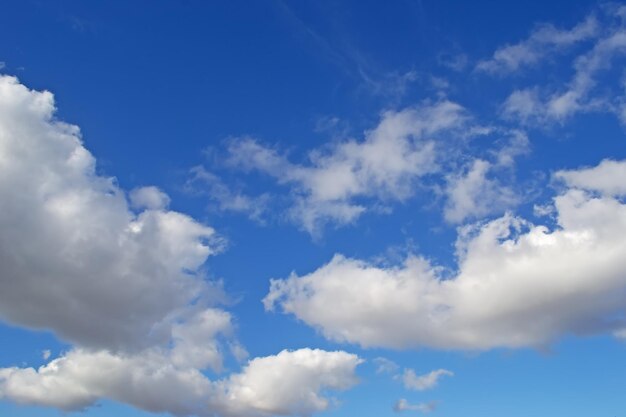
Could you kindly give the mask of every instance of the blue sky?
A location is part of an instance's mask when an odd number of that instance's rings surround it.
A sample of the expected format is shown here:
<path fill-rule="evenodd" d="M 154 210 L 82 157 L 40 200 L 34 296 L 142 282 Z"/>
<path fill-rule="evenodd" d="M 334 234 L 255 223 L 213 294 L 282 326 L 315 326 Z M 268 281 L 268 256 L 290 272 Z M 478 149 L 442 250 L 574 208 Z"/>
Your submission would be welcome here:
<path fill-rule="evenodd" d="M 512 2 L 408 1 L 384 2 L 328 1 L 204 2 L 196 0 L 124 1 L 25 1 L 6 1 L 0 14 L 0 173 L 0 415 L 42 417 L 64 415 L 109 416 L 187 415 L 232 417 L 437 415 L 441 416 L 620 415 L 626 408 L 622 387 L 626 385 L 626 139 L 626 4 L 588 1 Z"/>

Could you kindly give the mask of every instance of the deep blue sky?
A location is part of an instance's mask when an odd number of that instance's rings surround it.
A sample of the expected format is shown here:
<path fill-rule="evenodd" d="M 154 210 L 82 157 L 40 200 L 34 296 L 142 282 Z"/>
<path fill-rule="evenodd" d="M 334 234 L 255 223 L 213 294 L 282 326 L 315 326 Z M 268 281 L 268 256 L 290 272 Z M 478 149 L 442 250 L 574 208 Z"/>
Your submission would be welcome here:
<path fill-rule="evenodd" d="M 596 34 L 570 46 L 550 48 L 535 64 L 504 74 L 476 70 L 477 63 L 491 58 L 497 49 L 526 40 L 543 23 L 568 31 L 594 13 L 602 30 L 622 30 L 606 4 L 589 1 L 326 1 L 60 1 L 4 1 L 0 13 L 0 73 L 16 76 L 29 89 L 54 93 L 57 119 L 80 126 L 85 147 L 97 158 L 97 174 L 114 178 L 123 191 L 154 184 L 171 197 L 170 207 L 214 228 L 226 243 L 222 252 L 209 258 L 205 266 L 209 278 L 221 280 L 230 299 L 224 308 L 234 315 L 236 336 L 252 357 L 273 355 L 284 349 L 315 348 L 353 352 L 366 361 L 356 369 L 362 383 L 337 396 L 341 403 L 319 414 L 331 416 L 394 416 L 393 404 L 402 397 L 414 404 L 438 401 L 433 415 L 450 416 L 619 416 L 626 408 L 622 390 L 626 383 L 626 344 L 610 335 L 612 329 L 594 330 L 579 338 L 567 328 L 545 346 L 462 348 L 364 346 L 354 341 L 338 342 L 294 315 L 265 311 L 261 302 L 268 292 L 270 279 L 309 274 L 329 262 L 335 253 L 394 269 L 412 252 L 448 269 L 442 274 L 451 278 L 459 268 L 454 248 L 458 227 L 497 218 L 507 211 L 552 227 L 554 219 L 542 220 L 533 213 L 533 206 L 546 204 L 561 190 L 552 177 L 555 171 L 597 165 L 602 159 L 626 159 L 624 125 L 611 105 L 618 106 L 623 95 L 623 51 L 619 50 L 594 78 L 594 88 L 581 99 L 581 109 L 562 119 L 537 116 L 524 120 L 504 116 L 503 104 L 513 91 L 534 87 L 542 99 L 568 88 L 578 58 L 611 33 Z M 351 223 L 328 222 L 313 233 L 288 215 L 298 197 L 306 194 L 301 183 L 280 180 L 256 167 L 229 164 L 229 144 L 248 138 L 302 166 L 312 167 L 311 151 L 332 153 L 335 145 L 353 138 L 358 142 L 381 122 L 383 112 L 424 107 L 445 100 L 460 104 L 472 122 L 435 139 L 446 158 L 438 175 L 412 183 L 410 195 L 400 198 L 369 190 L 353 198 L 368 210 Z M 494 169 L 491 177 L 517 197 L 514 203 L 497 200 L 500 189 L 479 198 L 497 198 L 483 210 L 457 222 L 446 220 L 447 184 L 470 168 L 472 159 L 491 159 L 515 129 L 529 138 L 512 167 Z M 29 330 L 7 317 L 0 317 L 0 367 L 42 365 L 41 351 L 51 349 L 53 359 L 76 346 L 54 332 Z M 194 166 L 213 173 L 226 188 L 252 197 L 267 195 L 267 206 L 259 218 L 221 207 L 215 186 L 191 180 Z M 441 368 L 455 372 L 430 391 L 406 390 L 399 376 L 406 367 L 422 374 Z M 16 404 L 0 394 L 0 415 L 54 417 L 60 410 Z M 145 416 L 146 412 L 105 399 L 83 413 L 88 416 Z M 389 374 L 376 374 L 376 357 L 391 359 L 400 369 Z M 488 125 L 500 130 L 481 136 L 469 136 L 469 128 Z M 225 375 L 239 367 L 231 357 Z M 606 100 L 606 104 L 594 107 L 593 100 Z M 623 317 L 624 307 L 612 312 Z"/>

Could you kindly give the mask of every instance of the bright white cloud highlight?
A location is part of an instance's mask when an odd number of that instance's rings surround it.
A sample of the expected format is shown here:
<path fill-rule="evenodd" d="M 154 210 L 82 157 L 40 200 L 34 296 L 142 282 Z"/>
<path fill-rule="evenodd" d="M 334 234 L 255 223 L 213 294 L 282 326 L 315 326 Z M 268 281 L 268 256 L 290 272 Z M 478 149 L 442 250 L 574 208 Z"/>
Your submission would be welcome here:
<path fill-rule="evenodd" d="M 402 377 L 402 381 L 406 389 L 422 391 L 431 389 L 437 386 L 439 379 L 444 376 L 452 376 L 455 374 L 449 370 L 441 369 L 435 370 L 423 375 L 417 375 L 413 369 L 405 369 Z"/>
<path fill-rule="evenodd" d="M 480 350 L 501 347 L 545 346 L 564 334 L 591 334 L 621 329 L 626 308 L 626 221 L 626 205 L 592 183 L 597 195 L 581 189 L 567 189 L 553 199 L 554 212 L 558 227 L 552 228 L 534 224 L 508 214 L 491 222 L 461 228 L 458 244 L 458 270 L 454 277 L 444 279 L 441 269 L 422 257 L 410 256 L 402 266 L 384 267 L 337 255 L 327 264 L 307 275 L 272 280 L 270 290 L 264 301 L 267 310 L 278 308 L 319 329 L 330 339 L 370 346 L 401 348 L 427 346 L 435 348 Z M 577 185 L 589 184 L 597 173 L 593 169 L 579 171 Z M 342 307 L 329 309 L 329 305 Z"/>
<path fill-rule="evenodd" d="M 250 414 L 250 409 L 265 415 L 290 415 L 307 416 L 314 412 L 328 409 L 330 402 L 320 394 L 326 389 L 345 390 L 358 382 L 354 374 L 355 367 L 362 362 L 357 356 L 340 351 L 334 352 L 306 349 L 294 351 L 284 351 L 274 356 L 253 359 L 240 374 L 233 375 L 226 381 L 220 384 L 221 389 L 219 401 L 223 404 L 229 415 L 243 415 Z"/>

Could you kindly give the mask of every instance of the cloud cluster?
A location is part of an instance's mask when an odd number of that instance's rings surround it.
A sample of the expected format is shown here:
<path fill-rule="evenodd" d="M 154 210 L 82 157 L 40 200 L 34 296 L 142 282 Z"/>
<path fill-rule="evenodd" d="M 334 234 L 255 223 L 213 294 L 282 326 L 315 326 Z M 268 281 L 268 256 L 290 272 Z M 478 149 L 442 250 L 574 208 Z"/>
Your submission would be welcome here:
<path fill-rule="evenodd" d="M 68 411 L 81 410 L 102 398 L 107 398 L 153 412 L 167 412 L 175 415 L 222 416 L 264 416 L 287 415 L 307 416 L 328 407 L 330 401 L 320 393 L 329 389 L 341 390 L 349 388 L 357 382 L 353 371 L 361 360 L 354 354 L 306 349 L 283 351 L 276 355 L 251 360 L 240 372 L 221 380 L 211 381 L 196 368 L 176 365 L 160 350 L 149 350 L 137 355 L 112 354 L 106 351 L 87 351 L 76 349 L 40 368 L 0 368 L 0 397 L 19 403 L 53 407 Z"/>
<path fill-rule="evenodd" d="M 499 347 L 542 347 L 564 334 L 588 334 L 619 331 L 624 328 L 626 309 L 626 244 L 623 237 L 626 233 L 626 205 L 616 196 L 616 190 L 598 179 L 610 166 L 610 171 L 626 166 L 626 161 L 603 164 L 593 169 L 556 173 L 577 187 L 567 188 L 553 199 L 557 227 L 537 225 L 509 214 L 491 221 L 461 228 L 457 244 L 458 270 L 451 279 L 441 269 L 421 256 L 411 256 L 400 266 L 384 267 L 337 255 L 327 264 L 306 275 L 272 280 L 270 290 L 264 301 L 267 310 L 278 308 L 319 329 L 330 339 L 363 345 L 402 348 L 428 346 L 433 348 L 478 350 Z M 328 309 L 327 305 L 338 305 L 341 309 Z"/>
<path fill-rule="evenodd" d="M 399 111 L 385 111 L 379 124 L 372 130 L 365 132 L 363 140 L 349 139 L 309 153 L 308 163 L 294 164 L 276 150 L 266 146 L 249 137 L 232 139 L 228 145 L 229 164 L 240 169 L 259 171 L 275 178 L 278 183 L 290 187 L 293 201 L 289 214 L 291 219 L 313 235 L 326 223 L 341 225 L 353 222 L 367 209 L 363 202 L 364 198 L 379 201 L 402 201 L 414 194 L 419 179 L 439 170 L 436 137 L 459 128 L 465 123 L 467 116 L 463 108 L 448 100 Z"/>
<path fill-rule="evenodd" d="M 626 32 L 624 24 L 626 13 L 626 7 L 605 6 L 601 12 L 599 21 L 593 16 L 589 17 L 570 31 L 562 34 L 564 38 L 574 42 L 593 38 L 592 46 L 573 60 L 574 73 L 570 80 L 563 86 L 548 88 L 530 87 L 514 90 L 501 106 L 504 117 L 525 123 L 542 124 L 553 122 L 561 122 L 580 112 L 603 111 L 615 113 L 623 123 L 625 119 L 626 101 L 622 94 L 606 94 L 597 90 L 599 86 L 605 84 L 606 80 L 600 78 L 599 74 L 604 71 L 609 71 L 619 58 L 626 56 Z M 482 62 L 486 68 L 507 68 L 509 72 L 514 72 L 524 62 L 539 63 L 544 54 L 544 49 L 532 41 L 543 33 L 544 29 L 540 29 L 532 33 L 529 39 L 519 44 L 524 46 L 522 56 L 533 57 L 526 59 L 520 57 L 512 61 L 516 65 L 498 65 L 496 60 Z M 613 91 L 623 91 L 623 85 L 610 85 Z M 507 49 L 496 51 L 497 54 Z"/>
<path fill-rule="evenodd" d="M 56 120 L 53 94 L 29 90 L 12 77 L 0 76 L 0 285 L 0 319 L 14 325 L 51 331 L 59 338 L 74 345 L 69 352 L 38 369 L 11 367 L 0 369 L 0 398 L 70 410 L 82 409 L 105 397 L 149 410 L 184 415 L 227 416 L 306 415 L 327 408 L 326 390 L 347 388 L 356 382 L 353 372 L 361 359 L 348 353 L 303 349 L 250 360 L 242 371 L 216 381 L 209 380 L 203 370 L 221 371 L 225 344 L 232 347 L 233 354 L 241 359 L 246 351 L 234 340 L 232 315 L 216 305 L 224 297 L 219 286 L 208 281 L 204 272 L 206 259 L 223 246 L 213 229 L 183 214 L 168 210 L 169 197 L 156 187 L 137 188 L 128 195 L 112 179 L 96 174 L 95 159 L 83 146 L 78 127 Z M 43 359 L 48 360 L 51 352 L 46 351 Z"/>

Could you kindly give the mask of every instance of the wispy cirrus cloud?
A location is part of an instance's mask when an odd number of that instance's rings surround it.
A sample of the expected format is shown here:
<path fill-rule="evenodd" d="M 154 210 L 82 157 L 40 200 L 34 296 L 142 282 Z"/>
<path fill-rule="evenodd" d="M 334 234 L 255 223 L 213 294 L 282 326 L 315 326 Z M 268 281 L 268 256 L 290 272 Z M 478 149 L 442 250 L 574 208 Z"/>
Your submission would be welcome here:
<path fill-rule="evenodd" d="M 559 29 L 550 24 L 542 24 L 532 31 L 528 38 L 518 43 L 502 47 L 496 50 L 491 58 L 479 61 L 476 65 L 475 70 L 481 72 L 498 75 L 508 75 L 540 64 L 551 54 L 563 51 L 579 43 L 595 38 L 600 30 L 599 23 L 595 16 L 591 15 L 583 21 L 570 29 Z"/>
<path fill-rule="evenodd" d="M 402 201 L 412 196 L 420 179 L 439 170 L 435 137 L 461 128 L 467 119 L 464 109 L 458 104 L 445 100 L 439 102 L 402 110 L 385 112 L 380 122 L 374 129 L 366 131 L 362 140 L 351 139 L 339 141 L 325 148 L 311 150 L 306 163 L 295 164 L 277 150 L 267 146 L 250 137 L 231 139 L 228 145 L 228 156 L 227 164 L 240 170 L 261 172 L 275 178 L 279 184 L 290 187 L 293 200 L 288 216 L 303 229 L 315 236 L 325 224 L 345 225 L 353 222 L 368 209 L 364 202 L 369 199 L 383 201 Z"/>
<path fill-rule="evenodd" d="M 603 112 L 616 114 L 620 121 L 626 120 L 623 116 L 625 105 L 623 80 L 614 75 L 602 76 L 621 63 L 626 55 L 626 33 L 624 26 L 625 8 L 621 6 L 607 5 L 588 17 L 570 31 L 560 33 L 553 44 L 560 47 L 583 41 L 586 48 L 577 52 L 572 60 L 573 74 L 568 80 L 560 85 L 552 81 L 543 85 L 539 84 L 513 90 L 501 106 L 502 117 L 519 122 L 524 125 L 535 125 L 544 126 L 553 123 L 561 123 L 578 113 Z M 534 31 L 529 39 L 519 44 L 496 51 L 493 60 L 483 61 L 477 68 L 483 67 L 494 73 L 514 73 L 524 64 L 538 66 L 544 63 L 543 57 L 549 50 L 537 46 L 536 38 L 546 30 Z M 510 58 L 494 59 L 499 54 Z M 510 51 L 517 51 L 516 55 Z M 511 53 L 504 54 L 505 50 Z"/>

